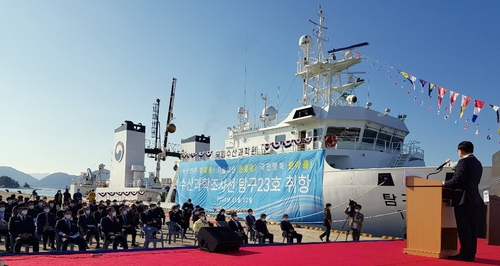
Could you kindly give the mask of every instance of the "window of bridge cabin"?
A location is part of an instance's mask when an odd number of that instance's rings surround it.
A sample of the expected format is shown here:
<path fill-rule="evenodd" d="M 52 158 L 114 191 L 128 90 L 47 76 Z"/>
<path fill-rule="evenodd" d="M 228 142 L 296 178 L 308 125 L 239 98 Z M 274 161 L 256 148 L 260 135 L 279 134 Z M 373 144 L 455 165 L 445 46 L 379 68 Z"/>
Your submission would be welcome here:
<path fill-rule="evenodd" d="M 284 134 L 280 135 L 276 135 L 275 138 L 275 142 L 284 141 L 286 140 L 286 135 Z"/>
<path fill-rule="evenodd" d="M 376 139 L 377 135 L 378 132 L 370 129 L 365 129 L 364 132 L 362 140 L 362 142 L 369 143 L 374 143 L 375 139 Z"/>
<path fill-rule="evenodd" d="M 381 146 L 390 147 L 390 145 L 392 137 L 391 135 L 385 133 L 379 132 L 377 139 L 377 145 Z"/>
<path fill-rule="evenodd" d="M 398 150 L 400 150 L 403 144 L 404 140 L 405 139 L 400 137 L 394 136 L 392 140 L 392 144 L 391 148 Z"/>
<path fill-rule="evenodd" d="M 326 135 L 332 135 L 336 136 L 338 140 L 349 141 L 355 141 L 359 138 L 361 129 L 357 127 L 329 127 L 328 126 Z"/>

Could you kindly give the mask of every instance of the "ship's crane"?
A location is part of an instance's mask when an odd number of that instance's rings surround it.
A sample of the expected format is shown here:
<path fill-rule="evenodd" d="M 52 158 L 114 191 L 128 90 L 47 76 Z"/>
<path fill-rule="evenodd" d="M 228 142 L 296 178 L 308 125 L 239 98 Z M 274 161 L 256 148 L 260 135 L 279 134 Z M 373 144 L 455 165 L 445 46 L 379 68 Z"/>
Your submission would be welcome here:
<path fill-rule="evenodd" d="M 176 78 L 173 78 L 172 83 L 170 99 L 168 114 L 167 119 L 167 124 L 165 132 L 163 144 L 163 148 L 161 148 L 161 142 L 160 137 L 158 133 L 159 129 L 159 108 L 160 100 L 158 99 L 153 108 L 153 120 L 152 135 L 154 135 L 155 141 L 155 148 L 146 148 L 144 152 L 157 161 L 156 170 L 156 175 L 153 179 L 154 183 L 159 183 L 159 179 L 161 166 L 160 167 L 161 161 L 166 160 L 166 157 L 169 156 L 176 157 L 180 159 L 180 153 L 168 149 L 168 134 L 176 132 L 176 126 L 172 123 L 174 102 L 175 94 L 176 82 Z"/>

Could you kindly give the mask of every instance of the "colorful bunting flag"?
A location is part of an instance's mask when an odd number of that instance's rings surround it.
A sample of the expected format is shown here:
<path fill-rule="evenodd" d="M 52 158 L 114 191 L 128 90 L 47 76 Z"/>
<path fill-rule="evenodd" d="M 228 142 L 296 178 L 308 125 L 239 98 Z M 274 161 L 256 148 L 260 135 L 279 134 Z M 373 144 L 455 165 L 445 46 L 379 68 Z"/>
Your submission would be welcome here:
<path fill-rule="evenodd" d="M 471 100 L 471 98 L 467 96 L 463 95 L 462 94 L 461 110 L 460 114 L 460 118 L 464 117 L 463 116 L 464 111 L 467 106 Z"/>
<path fill-rule="evenodd" d="M 479 100 L 475 100 L 474 103 L 474 110 L 472 120 L 472 122 L 475 122 L 480 112 L 482 107 L 484 106 L 485 102 Z"/>
<path fill-rule="evenodd" d="M 441 87 L 438 87 L 438 107 L 440 108 L 442 103 L 442 99 L 443 99 L 446 92 L 446 89 Z"/>
<path fill-rule="evenodd" d="M 431 83 L 430 83 L 429 82 L 428 94 L 430 99 L 432 97 L 431 95 L 433 88 L 434 90 L 435 84 Z"/>
<path fill-rule="evenodd" d="M 409 74 L 403 71 L 399 71 L 399 73 L 405 77 L 407 80 L 409 78 Z"/>
<path fill-rule="evenodd" d="M 419 80 L 421 84 L 422 89 L 424 86 L 425 88 L 425 86 L 427 83 L 428 82 L 422 79 L 419 79 Z"/>
<path fill-rule="evenodd" d="M 490 105 L 496 113 L 497 121 L 497 123 L 500 123 L 500 118 L 499 109 L 500 107 L 492 105 L 491 103 Z"/>
<path fill-rule="evenodd" d="M 459 94 L 453 91 L 450 91 L 450 106 L 449 110 L 451 115 L 452 113 L 452 106 L 455 102 L 457 98 L 457 97 Z"/>
<path fill-rule="evenodd" d="M 413 86 L 414 91 L 415 89 L 415 82 L 417 79 L 417 77 L 413 76 L 411 76 L 408 78 L 410 82 Z"/>

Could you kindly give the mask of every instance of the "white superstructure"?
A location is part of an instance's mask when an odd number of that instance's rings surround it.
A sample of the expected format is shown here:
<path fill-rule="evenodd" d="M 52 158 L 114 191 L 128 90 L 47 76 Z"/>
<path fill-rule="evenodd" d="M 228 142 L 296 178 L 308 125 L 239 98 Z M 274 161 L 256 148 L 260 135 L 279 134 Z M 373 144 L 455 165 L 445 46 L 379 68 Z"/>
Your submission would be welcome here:
<path fill-rule="evenodd" d="M 323 202 L 332 202 L 335 223 L 332 229 L 340 229 L 346 217 L 344 209 L 350 198 L 362 205 L 366 219 L 363 231 L 379 235 L 390 235 L 397 236 L 404 232 L 405 224 L 406 193 L 404 183 L 405 175 L 416 174 L 424 177 L 435 170 L 431 167 L 425 167 L 424 152 L 419 146 L 419 141 L 406 140 L 409 131 L 405 124 L 406 115 L 391 116 L 389 108 L 379 112 L 371 109 L 372 103 L 368 102 L 360 106 L 354 90 L 365 82 L 360 76 L 364 73 L 350 69 L 361 62 L 362 57 L 353 50 L 369 44 L 364 43 L 323 52 L 323 42 L 329 41 L 324 35 L 325 28 L 323 13 L 318 9 L 319 23 L 312 22 L 317 28 L 312 37 L 306 34 L 299 39 L 299 55 L 296 76 L 302 79 L 302 98 L 299 102 L 301 106 L 292 110 L 284 120 L 277 121 L 277 108 L 268 105 L 266 96 L 260 94 L 265 103 L 259 123 L 251 124 L 248 118 L 248 111 L 241 107 L 237 109 L 238 124 L 229 128 L 224 150 L 189 151 L 185 150 L 181 157 L 181 163 L 203 160 L 220 160 L 250 156 L 264 156 L 271 154 L 323 149 L 325 151 L 323 175 Z M 482 191 L 490 189 L 491 167 L 485 167 L 480 187 Z M 437 175 L 430 175 L 432 179 L 444 180 L 449 167 L 445 167 L 445 171 Z M 278 220 L 282 217 L 268 217 L 269 220 Z"/>

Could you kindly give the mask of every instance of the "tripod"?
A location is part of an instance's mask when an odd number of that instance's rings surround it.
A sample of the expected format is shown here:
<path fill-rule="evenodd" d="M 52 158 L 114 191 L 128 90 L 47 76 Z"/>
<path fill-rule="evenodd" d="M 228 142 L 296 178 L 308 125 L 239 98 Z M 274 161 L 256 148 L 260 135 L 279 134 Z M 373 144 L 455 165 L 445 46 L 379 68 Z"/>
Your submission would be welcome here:
<path fill-rule="evenodd" d="M 346 241 L 348 240 L 348 236 L 350 232 L 351 228 L 350 227 L 347 223 L 347 221 L 349 220 L 350 216 L 351 215 L 348 215 L 345 220 L 342 226 L 340 231 L 339 231 L 335 240 L 335 243 L 338 239 L 340 234 L 344 229 L 344 228 L 346 225 L 347 224 L 347 227 L 345 242 Z"/>

